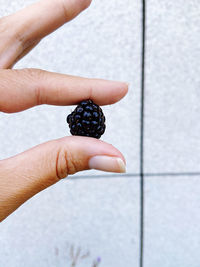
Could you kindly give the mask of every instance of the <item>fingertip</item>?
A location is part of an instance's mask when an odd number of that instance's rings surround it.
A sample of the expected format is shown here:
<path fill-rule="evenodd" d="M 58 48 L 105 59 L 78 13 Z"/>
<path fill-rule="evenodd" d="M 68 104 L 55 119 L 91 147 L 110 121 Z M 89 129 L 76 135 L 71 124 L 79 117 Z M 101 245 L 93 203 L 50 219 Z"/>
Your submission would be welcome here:
<path fill-rule="evenodd" d="M 105 156 L 94 156 L 96 157 L 92 157 L 89 161 L 89 167 L 90 169 L 94 169 L 108 172 L 121 173 L 125 173 L 126 171 L 126 167 L 122 159 L 121 158 Z"/>
<path fill-rule="evenodd" d="M 91 96 L 93 101 L 100 105 L 108 105 L 113 104 L 119 101 L 127 94 L 128 90 L 128 84 L 125 82 L 108 80 L 98 79 L 93 79 L 91 84 L 92 91 Z M 91 80 L 88 81 L 91 82 Z"/>
<path fill-rule="evenodd" d="M 116 89 L 118 93 L 118 98 L 116 98 L 116 102 L 117 102 L 124 98 L 128 92 L 129 84 L 125 82 L 117 82 L 118 84 L 116 87 Z"/>
<path fill-rule="evenodd" d="M 94 169 L 109 172 L 123 173 L 126 172 L 126 161 L 122 153 L 116 148 L 112 145 L 98 139 L 87 137 L 72 136 L 62 140 L 65 142 L 67 141 L 67 145 L 70 147 L 74 154 L 73 158 L 76 158 L 78 163 L 72 165 L 76 165 L 78 169 L 76 170 L 78 171 L 86 169 Z"/>
<path fill-rule="evenodd" d="M 72 7 L 71 10 L 76 11 L 76 13 L 80 13 L 81 12 L 89 7 L 92 1 L 93 0 L 75 0 L 71 1 L 67 0 L 62 0 L 63 3 L 64 1 L 64 6 L 67 11 L 70 10 L 68 9 L 69 5 L 72 5 L 73 9 Z M 67 13 L 69 12 L 65 12 Z"/>
<path fill-rule="evenodd" d="M 67 147 L 71 147 L 72 151 L 76 151 L 76 154 L 79 155 L 83 154 L 88 156 L 88 158 L 95 156 L 101 155 L 105 155 L 110 156 L 121 158 L 124 162 L 126 165 L 126 161 L 122 153 L 115 147 L 113 145 L 106 142 L 102 140 L 90 137 L 78 136 L 68 136 L 57 140 L 55 141 L 60 143 L 60 146 L 64 147 L 66 145 Z"/>

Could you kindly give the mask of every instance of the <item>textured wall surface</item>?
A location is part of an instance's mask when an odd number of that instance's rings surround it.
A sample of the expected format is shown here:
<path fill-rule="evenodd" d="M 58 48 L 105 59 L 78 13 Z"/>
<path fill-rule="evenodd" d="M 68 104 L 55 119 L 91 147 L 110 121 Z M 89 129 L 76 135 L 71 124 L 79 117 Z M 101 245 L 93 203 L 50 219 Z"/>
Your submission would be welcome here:
<path fill-rule="evenodd" d="M 142 19 L 142 1 L 134 0 L 93 0 L 92 6 L 74 20 L 44 39 L 32 52 L 17 64 L 15 68 L 33 67 L 68 74 L 126 81 L 130 83 L 129 93 L 120 103 L 103 108 L 108 119 L 106 133 L 102 139 L 114 145 L 121 150 L 127 160 L 127 175 L 110 175 L 95 171 L 84 172 L 61 182 L 35 196 L 6 219 L 0 226 L 0 267 L 70 267 L 70 246 L 81 247 L 84 252 L 90 251 L 90 257 L 82 261 L 77 267 L 90 267 L 93 259 L 101 256 L 102 262 L 99 266 L 112 267 L 143 267 L 140 260 L 141 214 L 140 140 L 141 104 Z M 199 44 L 200 10 L 200 0 L 185 1 L 181 0 L 147 0 L 146 33 L 146 50 L 144 110 L 144 192 L 143 258 L 145 267 L 200 267 L 199 247 L 200 215 L 200 143 L 199 139 L 200 87 L 200 48 Z M 0 159 L 17 154 L 39 143 L 69 135 L 65 120 L 72 107 L 41 106 L 20 113 L 12 114 L 0 114 Z M 0 15 L 4 16 L 21 8 L 34 1 L 15 0 L 9 1 L 0 0 Z"/>

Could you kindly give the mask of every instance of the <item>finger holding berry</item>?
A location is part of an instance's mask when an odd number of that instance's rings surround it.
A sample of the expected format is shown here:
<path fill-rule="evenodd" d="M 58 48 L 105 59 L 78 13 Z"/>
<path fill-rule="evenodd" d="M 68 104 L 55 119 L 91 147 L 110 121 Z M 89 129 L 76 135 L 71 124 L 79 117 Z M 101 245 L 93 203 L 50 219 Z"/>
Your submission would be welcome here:
<path fill-rule="evenodd" d="M 91 4 L 91 0 L 42 0 L 12 15 L 0 19 L 0 37 L 1 41 L 0 46 L 0 111 L 7 113 L 20 112 L 32 107 L 43 104 L 64 106 L 69 105 L 75 105 L 79 104 L 73 113 L 69 115 L 67 121 L 71 129 L 72 136 L 66 137 L 39 145 L 11 158 L 0 160 L 0 222 L 26 201 L 33 196 L 42 190 L 56 183 L 62 179 L 77 172 L 90 169 L 94 169 L 111 172 L 121 173 L 125 172 L 125 160 L 121 152 L 111 145 L 99 140 L 98 140 L 105 131 L 105 117 L 99 105 L 106 105 L 115 103 L 124 97 L 128 90 L 127 84 L 122 82 L 109 81 L 100 79 L 91 79 L 50 72 L 38 69 L 11 69 L 14 64 L 25 55 L 46 36 L 68 21 L 72 19 Z"/>

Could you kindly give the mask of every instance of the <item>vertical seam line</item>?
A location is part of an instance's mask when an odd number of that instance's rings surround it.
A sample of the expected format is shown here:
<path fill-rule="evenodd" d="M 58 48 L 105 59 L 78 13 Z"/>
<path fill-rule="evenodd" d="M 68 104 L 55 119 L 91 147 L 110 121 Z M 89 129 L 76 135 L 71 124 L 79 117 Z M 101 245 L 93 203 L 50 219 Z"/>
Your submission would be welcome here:
<path fill-rule="evenodd" d="M 145 92 L 145 67 L 146 39 L 146 0 L 142 0 L 142 52 L 141 73 L 141 99 L 140 130 L 140 259 L 139 266 L 142 267 L 144 266 L 144 199 L 144 148 L 144 122 Z"/>

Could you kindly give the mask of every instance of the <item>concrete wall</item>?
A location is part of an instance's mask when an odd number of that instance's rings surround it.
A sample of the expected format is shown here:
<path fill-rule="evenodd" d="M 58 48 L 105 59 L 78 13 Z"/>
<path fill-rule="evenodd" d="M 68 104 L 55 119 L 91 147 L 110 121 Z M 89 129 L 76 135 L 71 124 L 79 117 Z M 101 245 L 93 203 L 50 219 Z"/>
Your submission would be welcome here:
<path fill-rule="evenodd" d="M 81 247 L 83 252 L 90 251 L 91 256 L 80 262 L 79 267 L 89 267 L 95 257 L 102 257 L 101 267 L 139 267 L 140 247 L 140 174 L 140 123 L 141 69 L 142 1 L 132 0 L 93 0 L 91 7 L 74 20 L 44 39 L 32 52 L 17 64 L 16 68 L 32 67 L 76 75 L 126 81 L 130 83 L 129 94 L 120 102 L 113 106 L 103 107 L 108 120 L 106 133 L 102 139 L 113 144 L 123 152 L 127 160 L 127 175 L 112 176 L 95 171 L 80 173 L 55 185 L 39 194 L 25 204 L 3 222 L 0 227 L 0 267 L 61 267 L 70 266 L 70 246 Z M 200 4 L 199 0 L 147 0 L 147 30 L 144 135 L 144 200 L 144 267 L 200 267 L 199 246 L 200 202 L 199 198 L 200 186 L 200 141 L 199 136 L 200 92 L 200 48 L 199 44 Z M 8 157 L 45 141 L 69 135 L 65 120 L 72 107 L 42 106 L 11 115 L 0 113 L 0 159 Z M 11 13 L 34 1 L 17 0 L 13 1 L 0 1 L 0 16 Z"/>

